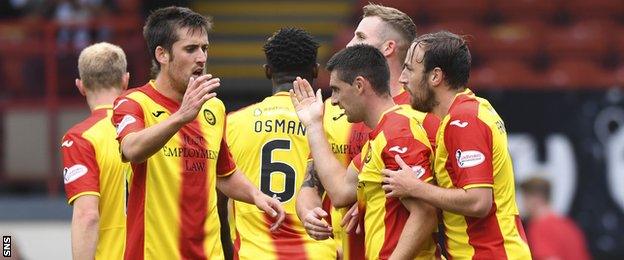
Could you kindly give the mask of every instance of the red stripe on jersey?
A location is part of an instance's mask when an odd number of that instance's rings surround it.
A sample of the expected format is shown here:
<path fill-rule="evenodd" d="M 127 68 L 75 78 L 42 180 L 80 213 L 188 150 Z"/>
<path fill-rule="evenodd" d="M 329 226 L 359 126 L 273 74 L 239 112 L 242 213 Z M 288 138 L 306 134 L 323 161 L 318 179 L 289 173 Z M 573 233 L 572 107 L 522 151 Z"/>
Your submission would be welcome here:
<path fill-rule="evenodd" d="M 361 234 L 356 234 L 354 229 L 351 233 L 347 233 L 348 240 L 349 256 L 349 260 L 360 260 L 365 259 L 365 236 L 364 221 L 364 217 L 366 213 L 365 207 L 358 205 L 359 219 L 359 225 L 361 225 Z"/>
<path fill-rule="evenodd" d="M 496 216 L 497 204 L 493 201 L 491 210 L 487 216 L 482 218 L 469 217 L 465 217 L 467 225 L 466 233 L 468 236 L 469 244 L 473 247 L 474 251 L 473 259 L 507 259 L 507 255 L 504 246 L 504 239 Z"/>
<path fill-rule="evenodd" d="M 423 125 L 423 127 L 431 144 L 433 152 L 434 150 L 435 152 L 436 141 L 436 137 L 439 126 L 441 121 L 440 120 L 437 116 L 432 113 L 427 113 L 424 120 Z"/>
<path fill-rule="evenodd" d="M 524 241 L 528 243 L 527 237 L 525 232 L 523 226 L 521 219 L 519 215 L 516 215 L 515 217 L 516 227 L 521 237 Z"/>
<path fill-rule="evenodd" d="M 402 231 L 407 220 L 409 216 L 409 212 L 402 204 L 399 199 L 393 198 L 387 198 L 385 207 L 386 213 L 384 217 L 385 231 L 384 241 L 381 249 L 379 255 L 379 259 L 388 259 L 396 247 Z"/>
<path fill-rule="evenodd" d="M 182 174 L 181 195 L 179 200 L 180 214 L 180 254 L 183 259 L 207 259 L 206 253 L 203 246 L 205 236 L 204 227 L 208 209 L 207 173 L 209 165 L 207 158 L 197 157 L 184 157 L 180 160 L 182 169 L 181 176 Z M 179 132 L 182 138 L 182 147 L 203 151 L 208 149 L 204 139 L 201 133 L 194 131 L 201 129 L 198 121 L 194 120 L 182 128 Z"/>
<path fill-rule="evenodd" d="M 128 200 L 127 211 L 127 223 L 126 246 L 124 258 L 128 260 L 139 259 L 144 259 L 144 245 L 145 223 L 145 209 L 146 167 L 147 163 L 145 162 L 138 164 L 132 164 L 133 176 Z"/>
<path fill-rule="evenodd" d="M 409 93 L 406 91 L 402 91 L 400 94 L 393 97 L 394 102 L 399 105 L 405 105 L 410 104 L 411 97 Z"/>
<path fill-rule="evenodd" d="M 305 242 L 302 236 L 308 234 L 300 234 L 294 227 L 294 221 L 290 215 L 286 215 L 281 227 L 276 231 L 269 234 L 272 239 L 275 250 L 276 256 L 278 260 L 307 259 L 309 258 L 306 253 L 304 244 Z M 263 213 L 268 230 L 275 220 L 265 213 Z"/>
<path fill-rule="evenodd" d="M 353 123 L 350 130 L 349 135 L 348 144 L 349 148 L 347 152 L 347 159 L 350 161 L 354 159 L 356 155 L 357 155 L 361 152 L 364 145 L 368 139 L 368 136 L 371 130 L 371 129 L 362 122 L 357 123 Z"/>

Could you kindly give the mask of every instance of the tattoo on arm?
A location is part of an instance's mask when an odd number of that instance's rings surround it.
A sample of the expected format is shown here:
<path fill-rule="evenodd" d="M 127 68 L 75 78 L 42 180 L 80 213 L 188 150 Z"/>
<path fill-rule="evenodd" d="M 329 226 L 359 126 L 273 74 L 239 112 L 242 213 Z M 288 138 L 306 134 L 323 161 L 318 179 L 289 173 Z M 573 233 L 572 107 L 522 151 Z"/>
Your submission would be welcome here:
<path fill-rule="evenodd" d="M 323 186 L 319 179 L 318 174 L 314 168 L 313 166 L 307 169 L 304 181 L 302 184 L 302 187 L 308 187 L 316 189 L 319 196 L 319 197 L 323 197 L 322 196 L 325 191 Z"/>

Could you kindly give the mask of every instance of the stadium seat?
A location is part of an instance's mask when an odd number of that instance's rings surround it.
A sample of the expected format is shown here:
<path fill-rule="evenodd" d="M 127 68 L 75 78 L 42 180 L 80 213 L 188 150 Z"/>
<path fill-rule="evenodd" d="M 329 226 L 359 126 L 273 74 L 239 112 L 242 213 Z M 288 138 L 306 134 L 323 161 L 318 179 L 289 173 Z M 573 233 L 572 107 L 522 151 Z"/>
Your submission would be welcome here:
<path fill-rule="evenodd" d="M 496 14 L 504 21 L 533 21 L 537 20 L 542 21 L 547 21 L 557 16 L 560 11 L 558 1 L 528 0 L 515 0 L 511 1 L 507 0 L 496 0 L 498 1 L 493 1 L 492 6 Z"/>
<path fill-rule="evenodd" d="M 607 21 L 581 21 L 571 26 L 560 28 L 553 28 L 545 38 L 545 48 L 549 56 L 556 59 L 565 58 L 587 59 L 595 61 L 604 61 L 607 57 L 612 38 L 608 30 L 615 25 Z"/>
<path fill-rule="evenodd" d="M 479 88 L 483 89 L 494 88 L 504 89 L 519 88 L 525 88 L 534 89 L 544 86 L 544 82 L 543 75 L 533 70 L 527 62 L 518 61 L 513 59 L 508 59 L 504 60 L 496 60 L 485 63 L 481 66 L 474 68 L 471 74 L 469 86 L 472 88 Z"/>
<path fill-rule="evenodd" d="M 475 45 L 474 52 L 485 59 L 489 60 L 494 59 L 521 59 L 527 61 L 533 61 L 541 51 L 541 44 L 543 41 L 544 24 L 540 23 L 502 23 L 488 28 L 482 38 L 477 40 L 477 44 Z"/>
<path fill-rule="evenodd" d="M 621 19 L 624 14 L 624 1 L 620 0 L 594 0 L 590 1 L 584 0 L 570 0 L 566 1 L 563 1 L 563 9 L 568 13 L 570 17 L 577 20 L 582 19 L 592 18 L 605 19 Z"/>
<path fill-rule="evenodd" d="M 426 1 L 415 1 L 418 2 L 422 2 L 420 13 L 427 16 L 432 22 L 455 21 L 480 21 L 484 19 L 490 8 L 488 0 L 465 0 L 461 1 L 453 0 L 448 0 Z"/>
<path fill-rule="evenodd" d="M 613 72 L 606 69 L 599 65 L 598 63 L 582 59 L 565 59 L 563 60 L 555 61 L 546 72 L 546 76 L 547 84 L 556 88 L 569 88 L 573 89 L 584 88 L 607 88 L 615 85 L 616 78 Z"/>

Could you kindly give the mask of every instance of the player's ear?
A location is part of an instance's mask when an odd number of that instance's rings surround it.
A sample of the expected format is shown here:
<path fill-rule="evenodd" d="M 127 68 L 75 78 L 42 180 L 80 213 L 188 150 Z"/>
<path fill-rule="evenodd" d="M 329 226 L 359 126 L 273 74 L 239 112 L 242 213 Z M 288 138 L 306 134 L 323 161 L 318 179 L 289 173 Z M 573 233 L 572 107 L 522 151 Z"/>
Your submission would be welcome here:
<path fill-rule="evenodd" d="M 130 74 L 131 73 L 127 72 L 122 76 L 122 82 L 121 89 L 122 91 L 127 89 L 129 82 Z"/>
<path fill-rule="evenodd" d="M 166 50 L 161 46 L 157 46 L 155 50 L 155 56 L 157 61 L 161 64 L 167 64 L 169 61 L 169 52 Z"/>
<path fill-rule="evenodd" d="M 81 80 L 77 78 L 76 80 L 75 78 L 75 84 L 79 92 L 82 96 L 86 96 L 86 92 L 83 84 Z"/>
<path fill-rule="evenodd" d="M 357 76 L 354 82 L 355 83 L 354 86 L 356 87 L 356 91 L 359 93 L 361 93 L 364 91 L 364 87 L 367 83 L 368 85 L 368 81 L 361 76 Z"/>
<path fill-rule="evenodd" d="M 397 43 L 393 40 L 387 40 L 382 46 L 381 50 L 382 54 L 386 57 L 390 56 L 393 52 L 395 52 L 397 47 Z"/>
<path fill-rule="evenodd" d="M 429 76 L 429 80 L 433 87 L 441 84 L 443 82 L 444 78 L 444 74 L 442 70 L 438 67 L 435 67 L 431 72 Z"/>
<path fill-rule="evenodd" d="M 317 63 L 316 63 L 313 68 L 312 71 L 312 78 L 316 79 L 318 77 L 318 73 L 320 65 Z"/>
<path fill-rule="evenodd" d="M 265 77 L 270 80 L 272 79 L 272 70 L 270 66 L 271 65 L 265 64 L 263 66 L 265 74 Z"/>

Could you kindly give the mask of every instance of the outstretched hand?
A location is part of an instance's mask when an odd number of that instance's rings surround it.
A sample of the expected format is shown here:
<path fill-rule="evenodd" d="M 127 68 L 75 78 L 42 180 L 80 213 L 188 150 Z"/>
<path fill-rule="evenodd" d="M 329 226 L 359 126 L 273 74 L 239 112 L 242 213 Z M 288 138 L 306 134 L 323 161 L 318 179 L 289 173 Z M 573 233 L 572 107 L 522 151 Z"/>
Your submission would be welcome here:
<path fill-rule="evenodd" d="M 309 82 L 305 79 L 297 77 L 293 84 L 293 88 L 290 92 L 291 99 L 300 120 L 306 127 L 314 123 L 322 122 L 322 119 L 324 110 L 322 97 L 320 88 L 316 91 L 316 96 Z"/>

